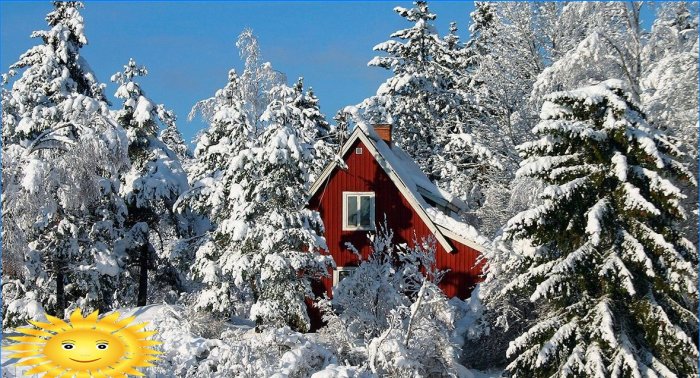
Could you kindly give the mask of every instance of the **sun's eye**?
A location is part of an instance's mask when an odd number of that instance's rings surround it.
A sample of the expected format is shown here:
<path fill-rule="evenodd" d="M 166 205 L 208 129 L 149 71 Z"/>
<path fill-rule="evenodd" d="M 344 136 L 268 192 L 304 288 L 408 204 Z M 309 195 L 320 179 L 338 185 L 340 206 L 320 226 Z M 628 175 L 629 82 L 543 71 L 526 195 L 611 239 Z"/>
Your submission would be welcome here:
<path fill-rule="evenodd" d="M 96 345 L 97 349 L 102 350 L 104 350 L 108 348 L 108 344 L 106 343 L 101 343 Z"/>
<path fill-rule="evenodd" d="M 70 350 L 74 348 L 74 345 L 72 344 L 64 344 L 62 345 L 63 349 L 68 350 Z"/>

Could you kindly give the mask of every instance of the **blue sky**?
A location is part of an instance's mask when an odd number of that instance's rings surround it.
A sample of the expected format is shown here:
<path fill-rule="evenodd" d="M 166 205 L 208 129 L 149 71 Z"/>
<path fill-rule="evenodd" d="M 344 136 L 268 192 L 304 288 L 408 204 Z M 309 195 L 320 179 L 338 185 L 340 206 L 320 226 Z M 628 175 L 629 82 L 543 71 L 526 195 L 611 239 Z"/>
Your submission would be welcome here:
<path fill-rule="evenodd" d="M 148 96 L 174 110 L 179 117 L 178 126 L 189 142 L 204 125 L 199 119 L 188 123 L 187 115 L 194 102 L 209 97 L 226 83 L 228 69 L 242 67 L 234 44 L 238 34 L 246 27 L 252 28 L 258 37 L 264 58 L 286 74 L 290 82 L 303 75 L 306 87 L 311 86 L 320 100 L 321 109 L 330 120 L 338 109 L 356 103 L 372 95 L 389 74 L 383 68 L 367 67 L 367 63 L 374 55 L 373 46 L 388 39 L 391 33 L 411 25 L 393 11 L 394 6 L 412 7 L 410 1 L 372 2 L 282 2 L 87 2 L 83 11 L 89 43 L 81 52 L 103 83 L 108 84 L 107 92 L 116 108 L 119 104 L 112 96 L 116 88 L 108 80 L 132 57 L 149 69 L 149 75 L 139 81 Z M 51 2 L 4 2 L 0 3 L 0 71 L 5 72 L 25 50 L 41 41 L 29 38 L 31 31 L 46 29 L 44 17 L 52 8 Z M 441 35 L 447 33 L 449 21 L 458 21 L 463 40 L 468 37 L 469 14 L 473 9 L 473 2 L 442 1 L 430 3 L 430 9 L 438 16 L 436 24 Z"/>

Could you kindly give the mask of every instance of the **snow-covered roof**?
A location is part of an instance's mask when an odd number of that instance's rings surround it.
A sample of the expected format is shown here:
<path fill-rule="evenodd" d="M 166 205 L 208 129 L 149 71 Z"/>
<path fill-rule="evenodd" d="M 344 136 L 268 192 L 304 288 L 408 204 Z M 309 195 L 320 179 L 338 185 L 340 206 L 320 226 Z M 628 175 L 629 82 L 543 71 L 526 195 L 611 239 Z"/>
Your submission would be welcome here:
<path fill-rule="evenodd" d="M 455 218 L 452 214 L 466 209 L 466 204 L 457 197 L 435 185 L 409 156 L 409 155 L 396 145 L 389 145 L 377 135 L 373 127 L 363 123 L 359 123 L 341 150 L 341 156 L 345 155 L 357 139 L 361 140 L 387 174 L 431 231 L 442 246 L 449 252 L 454 251 L 454 247 L 448 242 L 447 238 L 457 241 L 472 248 L 482 251 L 487 240 L 477 232 L 475 228 Z M 319 190 L 335 168 L 339 166 L 337 161 L 328 165 L 311 187 L 310 193 L 311 197 Z"/>

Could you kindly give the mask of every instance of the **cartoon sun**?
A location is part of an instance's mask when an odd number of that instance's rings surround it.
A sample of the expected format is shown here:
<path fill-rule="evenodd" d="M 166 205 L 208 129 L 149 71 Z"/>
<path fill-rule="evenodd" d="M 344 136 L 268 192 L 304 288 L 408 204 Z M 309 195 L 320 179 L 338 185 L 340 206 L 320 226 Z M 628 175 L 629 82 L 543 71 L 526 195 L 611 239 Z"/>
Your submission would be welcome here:
<path fill-rule="evenodd" d="M 76 309 L 70 316 L 69 323 L 47 314 L 48 323 L 29 321 L 38 328 L 18 328 L 17 331 L 27 336 L 16 336 L 8 338 L 19 342 L 4 349 L 16 352 L 9 357 L 22 359 L 16 365 L 33 366 L 24 375 L 40 374 L 44 372 L 43 378 L 62 377 L 125 377 L 129 375 L 144 376 L 135 368 L 155 366 L 149 362 L 159 359 L 154 355 L 162 353 L 148 347 L 162 343 L 146 339 L 157 331 L 142 331 L 148 323 L 131 324 L 136 317 L 120 318 L 120 313 L 113 313 L 98 319 L 98 310 L 83 318 L 80 308 Z"/>

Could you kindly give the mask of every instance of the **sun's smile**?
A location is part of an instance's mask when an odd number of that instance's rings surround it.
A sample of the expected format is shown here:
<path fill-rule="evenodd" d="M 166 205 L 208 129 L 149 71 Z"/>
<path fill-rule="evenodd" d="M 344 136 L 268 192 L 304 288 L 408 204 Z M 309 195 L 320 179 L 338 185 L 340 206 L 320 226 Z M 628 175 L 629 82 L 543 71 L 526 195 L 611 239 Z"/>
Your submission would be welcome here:
<path fill-rule="evenodd" d="M 21 342 L 5 348 L 15 352 L 10 358 L 21 358 L 17 365 L 33 366 L 25 375 L 45 373 L 42 378 L 49 378 L 67 375 L 75 375 L 79 377 L 99 377 L 137 375 L 144 376 L 136 368 L 153 366 L 150 362 L 158 359 L 155 355 L 161 352 L 147 348 L 160 342 L 146 339 L 157 332 L 143 330 L 147 323 L 132 324 L 134 317 L 119 319 L 120 313 L 112 313 L 99 320 L 97 310 L 84 318 L 79 309 L 71 314 L 69 323 L 55 317 L 46 315 L 49 323 L 29 321 L 38 328 L 18 328 L 17 331 L 27 336 L 16 336 L 8 338 Z"/>
<path fill-rule="evenodd" d="M 98 360 L 101 358 L 99 358 L 92 360 L 84 361 L 71 358 L 70 359 L 77 362 L 86 363 L 93 362 Z"/>

